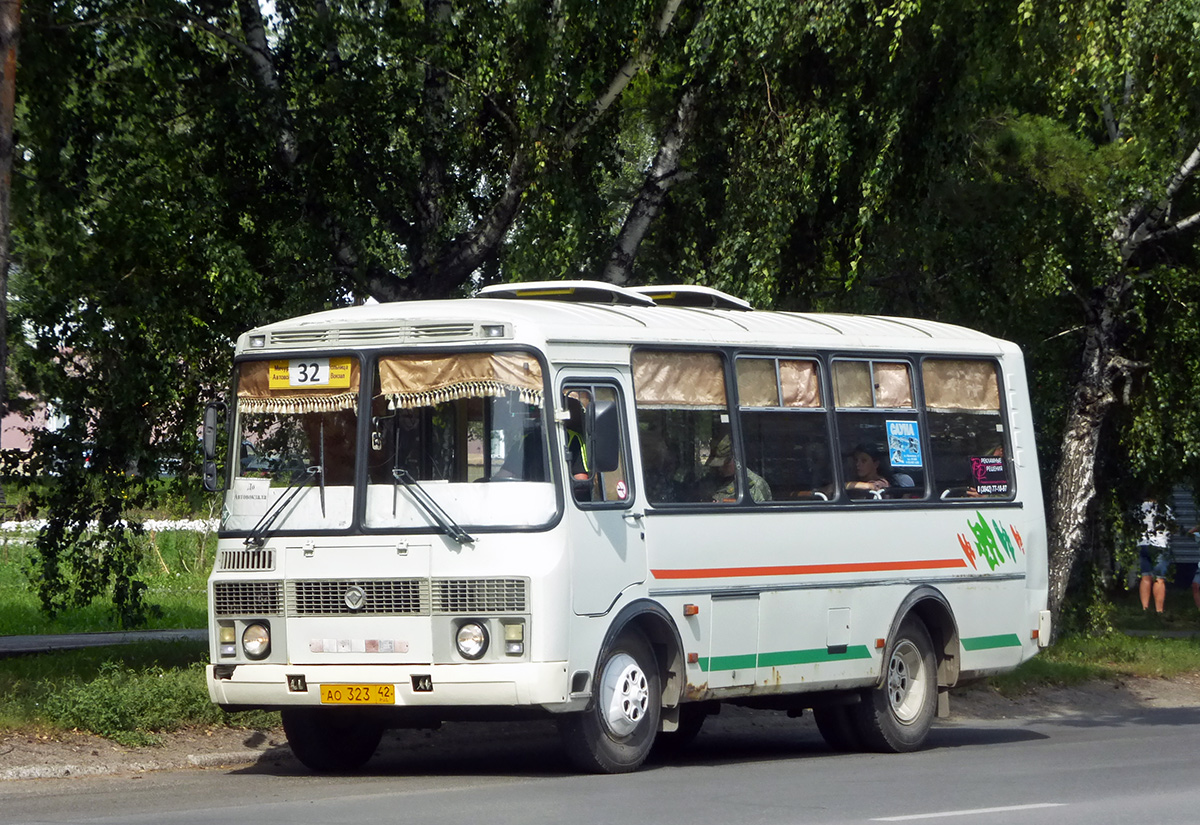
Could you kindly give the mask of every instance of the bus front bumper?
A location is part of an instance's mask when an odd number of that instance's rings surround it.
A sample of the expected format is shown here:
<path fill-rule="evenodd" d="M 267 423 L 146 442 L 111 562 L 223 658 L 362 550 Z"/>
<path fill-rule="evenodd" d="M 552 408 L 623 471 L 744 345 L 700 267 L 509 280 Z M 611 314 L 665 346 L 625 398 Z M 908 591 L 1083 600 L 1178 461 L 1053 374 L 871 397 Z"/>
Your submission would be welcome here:
<path fill-rule="evenodd" d="M 208 665 L 206 669 L 209 694 L 213 702 L 227 709 L 250 708 L 273 708 L 322 705 L 322 686 L 367 686 L 390 685 L 394 706 L 421 708 L 453 706 L 541 707 L 556 711 L 580 710 L 584 706 L 578 702 L 568 703 L 567 663 L 563 662 L 544 663 L 421 665 L 315 665 L 239 664 L 230 671 L 227 666 Z"/>

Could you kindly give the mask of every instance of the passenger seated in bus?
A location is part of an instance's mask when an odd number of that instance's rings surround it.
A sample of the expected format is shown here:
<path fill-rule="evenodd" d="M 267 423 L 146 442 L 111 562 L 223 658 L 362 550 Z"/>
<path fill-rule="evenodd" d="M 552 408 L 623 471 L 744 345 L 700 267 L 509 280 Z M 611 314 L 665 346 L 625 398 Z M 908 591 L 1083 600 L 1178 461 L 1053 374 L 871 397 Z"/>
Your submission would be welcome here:
<path fill-rule="evenodd" d="M 643 471 L 648 501 L 652 503 L 687 501 L 683 487 L 676 475 L 678 467 L 674 452 L 657 431 L 647 428 L 641 435 L 641 452 Z"/>
<path fill-rule="evenodd" d="M 719 503 L 736 501 L 737 495 L 736 467 L 732 452 L 731 437 L 727 434 L 721 438 L 708 461 L 706 466 L 716 469 L 719 478 L 724 480 L 712 495 L 712 500 Z M 755 502 L 772 501 L 772 493 L 764 478 L 746 467 L 746 473 L 749 483 L 750 498 Z"/>
<path fill-rule="evenodd" d="M 890 479 L 882 473 L 882 458 L 879 451 L 867 445 L 857 445 L 851 453 L 855 478 L 846 483 L 845 487 L 852 497 L 863 497 L 869 495 L 878 498 L 882 497 L 882 490 L 892 487 L 915 487 L 912 476 L 904 473 L 895 473 Z"/>

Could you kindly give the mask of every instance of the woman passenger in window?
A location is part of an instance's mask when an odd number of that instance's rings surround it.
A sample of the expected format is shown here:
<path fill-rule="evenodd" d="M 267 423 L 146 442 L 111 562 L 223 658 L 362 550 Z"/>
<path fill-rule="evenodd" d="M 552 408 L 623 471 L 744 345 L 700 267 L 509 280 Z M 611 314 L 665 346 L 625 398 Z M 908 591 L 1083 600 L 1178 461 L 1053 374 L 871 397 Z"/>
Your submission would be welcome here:
<path fill-rule="evenodd" d="M 913 479 L 905 474 L 897 474 L 890 480 L 883 473 L 883 462 L 880 452 L 866 445 L 858 445 L 851 454 L 855 479 L 846 483 L 846 489 L 852 493 L 856 492 L 872 494 L 891 486 L 904 487 L 914 487 Z"/>

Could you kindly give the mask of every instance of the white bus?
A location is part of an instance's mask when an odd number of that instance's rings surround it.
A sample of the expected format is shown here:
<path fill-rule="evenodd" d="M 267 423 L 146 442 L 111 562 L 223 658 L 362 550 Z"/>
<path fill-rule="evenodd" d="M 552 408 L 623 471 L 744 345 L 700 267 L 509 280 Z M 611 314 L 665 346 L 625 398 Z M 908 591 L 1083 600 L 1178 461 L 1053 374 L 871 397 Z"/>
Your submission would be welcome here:
<path fill-rule="evenodd" d="M 1048 642 L 1046 529 L 1023 356 L 1015 345 L 966 329 L 922 320 L 756 311 L 738 298 L 700 287 L 623 288 L 570 280 L 486 288 L 476 298 L 341 308 L 257 328 L 239 337 L 229 415 L 228 476 L 222 484 L 215 460 L 219 405 L 205 413 L 206 485 L 226 488 L 216 563 L 210 581 L 210 698 L 225 709 L 279 708 L 291 749 L 313 771 L 356 769 L 369 760 L 386 728 L 436 725 L 444 720 L 556 718 L 572 762 L 588 771 L 636 770 L 657 738 L 685 742 L 722 703 L 812 714 L 833 749 L 901 752 L 922 747 L 935 716 L 949 712 L 947 690 L 961 681 L 1014 668 Z"/>

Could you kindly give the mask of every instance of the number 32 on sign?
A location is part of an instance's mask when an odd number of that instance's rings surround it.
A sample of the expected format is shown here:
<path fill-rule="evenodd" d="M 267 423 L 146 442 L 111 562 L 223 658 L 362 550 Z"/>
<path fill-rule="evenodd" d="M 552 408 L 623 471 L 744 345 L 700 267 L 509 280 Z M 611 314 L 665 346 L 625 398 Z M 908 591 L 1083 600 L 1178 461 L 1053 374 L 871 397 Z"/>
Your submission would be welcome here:
<path fill-rule="evenodd" d="M 284 389 L 313 387 L 334 388 L 349 388 L 351 384 L 351 358 L 301 358 L 284 361 L 270 361 L 269 384 L 270 389 Z"/>

